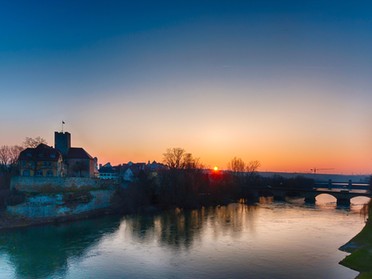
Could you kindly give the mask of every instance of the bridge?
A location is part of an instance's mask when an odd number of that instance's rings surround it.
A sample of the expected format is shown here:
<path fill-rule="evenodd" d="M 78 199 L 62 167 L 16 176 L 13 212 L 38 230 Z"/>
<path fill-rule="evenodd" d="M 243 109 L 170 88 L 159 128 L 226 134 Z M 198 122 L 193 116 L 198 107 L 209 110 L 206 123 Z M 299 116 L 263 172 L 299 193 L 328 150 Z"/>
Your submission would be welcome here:
<path fill-rule="evenodd" d="M 363 183 L 354 183 L 350 181 L 346 182 L 336 182 L 329 181 L 325 182 L 316 182 L 312 189 L 296 188 L 291 188 L 277 187 L 273 188 L 269 187 L 265 189 L 255 189 L 253 195 L 257 197 L 264 195 L 272 195 L 274 198 L 274 200 L 285 200 L 285 198 L 289 196 L 293 196 L 304 197 L 306 203 L 316 203 L 316 197 L 321 194 L 328 194 L 336 198 L 337 202 L 337 205 L 341 205 L 346 206 L 350 205 L 350 201 L 352 198 L 361 196 L 366 197 L 372 198 L 372 194 L 369 188 L 369 184 Z"/>
<path fill-rule="evenodd" d="M 371 194 L 369 190 L 352 190 L 324 189 L 313 189 L 313 191 L 310 191 L 306 193 L 304 193 L 305 198 L 305 202 L 310 203 L 315 203 L 316 199 L 316 195 L 317 196 L 321 194 L 328 194 L 336 198 L 337 201 L 337 205 L 350 205 L 350 201 L 352 198 L 362 196 L 372 198 Z"/>

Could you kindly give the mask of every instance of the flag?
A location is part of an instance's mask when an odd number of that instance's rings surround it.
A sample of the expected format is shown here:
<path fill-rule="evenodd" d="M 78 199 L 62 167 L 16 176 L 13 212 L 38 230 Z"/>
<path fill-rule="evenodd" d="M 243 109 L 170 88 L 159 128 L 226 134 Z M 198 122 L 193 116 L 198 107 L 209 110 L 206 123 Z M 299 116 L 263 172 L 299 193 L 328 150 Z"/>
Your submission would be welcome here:
<path fill-rule="evenodd" d="M 62 120 L 62 124 L 65 124 L 64 120 L 63 122 Z"/>

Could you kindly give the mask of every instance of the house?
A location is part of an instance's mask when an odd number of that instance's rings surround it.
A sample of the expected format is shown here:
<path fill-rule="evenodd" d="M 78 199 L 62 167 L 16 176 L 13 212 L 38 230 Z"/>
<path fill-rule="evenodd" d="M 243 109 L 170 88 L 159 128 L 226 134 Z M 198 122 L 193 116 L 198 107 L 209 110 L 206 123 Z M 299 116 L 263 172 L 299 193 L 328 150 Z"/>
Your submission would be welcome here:
<path fill-rule="evenodd" d="M 127 182 L 132 182 L 134 181 L 136 177 L 130 166 L 122 166 L 121 175 L 124 181 Z"/>
<path fill-rule="evenodd" d="M 44 144 L 40 144 L 35 148 L 28 148 L 22 151 L 19 156 L 20 176 L 41 176 L 54 177 L 63 176 L 64 174 L 63 158 L 61 153 L 53 147 L 48 146 Z"/>
<path fill-rule="evenodd" d="M 106 164 L 102 166 L 100 163 L 100 167 L 98 170 L 100 179 L 109 179 L 118 180 L 119 178 L 119 172 L 120 166 L 113 167 L 110 163 L 106 163 Z"/>
<path fill-rule="evenodd" d="M 126 164 L 121 165 L 121 168 L 120 173 L 123 180 L 127 182 L 134 182 L 139 176 L 142 170 L 142 172 L 145 172 L 146 170 L 146 163 L 134 163 L 130 161 Z"/>
<path fill-rule="evenodd" d="M 130 163 L 114 166 L 112 166 L 109 162 L 104 165 L 100 165 L 99 170 L 99 178 L 104 180 L 109 179 L 120 180 L 126 182 L 134 182 L 138 176 L 140 172 L 145 170 L 145 164 L 143 163 L 136 163 L 128 162 Z"/>
<path fill-rule="evenodd" d="M 104 165 L 100 165 L 99 172 L 99 179 L 110 179 L 119 180 L 125 182 L 134 182 L 140 177 L 141 173 L 145 174 L 151 177 L 155 177 L 159 171 L 166 169 L 166 166 L 162 164 L 155 161 L 146 163 L 141 162 L 139 163 L 134 163 L 130 161 L 128 163 L 115 166 L 112 166 L 109 162 Z"/>
<path fill-rule="evenodd" d="M 151 164 L 149 160 L 148 163 L 134 163 L 130 161 L 126 164 L 121 165 L 120 171 L 120 175 L 124 181 L 131 182 L 135 181 L 140 175 L 142 173 L 146 174 L 146 176 L 151 177 L 156 177 L 160 171 L 167 169 L 167 168 L 164 164 L 158 163 L 154 160 Z"/>
<path fill-rule="evenodd" d="M 85 177 L 97 177 L 97 158 L 94 158 L 81 147 L 71 147 L 71 134 L 67 132 L 55 132 L 55 148 L 40 143 L 36 148 L 28 148 L 21 152 L 19 157 L 20 173 L 21 176 L 37 176 L 41 177 L 45 176 L 50 177 L 66 176 Z"/>
<path fill-rule="evenodd" d="M 155 162 L 157 161 L 153 161 L 151 164 L 150 162 L 149 160 L 146 166 L 146 169 L 151 172 L 157 172 L 165 170 L 169 169 L 168 168 L 167 166 L 161 163 Z"/>

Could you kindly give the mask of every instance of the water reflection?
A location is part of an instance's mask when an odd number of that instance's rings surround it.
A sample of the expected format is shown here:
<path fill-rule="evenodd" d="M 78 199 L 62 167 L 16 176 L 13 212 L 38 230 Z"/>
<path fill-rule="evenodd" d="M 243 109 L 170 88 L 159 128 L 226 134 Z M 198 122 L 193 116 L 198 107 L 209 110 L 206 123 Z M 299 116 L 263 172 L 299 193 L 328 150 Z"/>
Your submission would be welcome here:
<path fill-rule="evenodd" d="M 117 229 L 119 222 L 118 218 L 111 217 L 109 218 L 104 218 L 88 220 L 55 226 L 51 225 L 9 231 L 0 233 L 0 252 L 8 254 L 8 260 L 12 265 L 15 270 L 16 278 L 43 278 L 48 277 L 55 273 L 65 273 L 70 258 L 82 257 L 87 250 L 98 242 L 104 237 L 111 234 Z"/>
<path fill-rule="evenodd" d="M 247 227 L 254 231 L 254 220 L 255 214 L 253 213 L 257 208 L 257 206 L 252 205 L 230 204 L 229 205 L 206 208 L 202 208 L 197 210 L 185 211 L 181 209 L 172 210 L 156 215 L 145 215 L 129 216 L 123 219 L 120 230 L 122 234 L 131 233 L 131 237 L 135 237 L 139 242 L 146 243 L 153 241 L 154 236 L 160 243 L 176 250 L 183 248 L 187 249 L 192 246 L 195 239 L 199 239 L 202 232 L 206 229 L 210 229 L 215 237 L 221 234 L 230 234 L 233 236 L 239 237 L 243 227 Z"/>
<path fill-rule="evenodd" d="M 337 199 L 331 195 L 327 194 L 321 194 L 316 197 L 316 207 L 320 209 L 332 209 L 332 210 L 337 208 Z M 346 208 L 345 206 L 344 208 Z"/>
<path fill-rule="evenodd" d="M 344 255 L 336 249 L 347 241 L 361 229 L 357 207 L 363 201 L 354 199 L 351 208 L 335 209 L 336 203 L 326 196 L 318 199 L 315 205 L 305 204 L 303 199 L 295 198 L 289 199 L 285 202 L 273 202 L 273 197 L 261 198 L 258 205 L 233 204 L 188 211 L 177 209 L 155 214 L 142 214 L 123 217 L 106 217 L 55 226 L 37 227 L 0 233 L 0 262 L 14 269 L 15 278 L 194 278 L 287 278 L 291 274 L 296 274 L 296 278 L 308 278 L 307 275 L 317 278 L 351 278 L 354 273 L 337 265 Z M 0 268 L 0 279 L 7 273 Z"/>
<path fill-rule="evenodd" d="M 270 204 L 274 202 L 274 197 L 270 196 L 268 197 L 259 197 L 259 204 Z"/>
<path fill-rule="evenodd" d="M 337 199 L 331 195 L 329 194 L 321 194 L 316 197 L 316 207 L 320 209 L 331 209 L 329 210 L 339 209 L 356 213 L 360 213 L 363 208 L 370 200 L 370 198 L 361 196 L 352 198 L 350 201 L 350 205 L 337 205 Z"/>

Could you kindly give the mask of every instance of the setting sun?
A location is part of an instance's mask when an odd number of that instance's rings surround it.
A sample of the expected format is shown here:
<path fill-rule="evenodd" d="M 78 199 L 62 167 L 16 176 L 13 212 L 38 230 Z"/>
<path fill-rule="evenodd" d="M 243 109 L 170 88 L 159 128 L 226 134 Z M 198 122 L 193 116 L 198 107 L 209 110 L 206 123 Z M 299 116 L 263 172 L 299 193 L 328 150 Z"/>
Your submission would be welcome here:
<path fill-rule="evenodd" d="M 218 171 L 220 169 L 216 166 L 214 166 L 213 170 L 216 171 Z"/>

